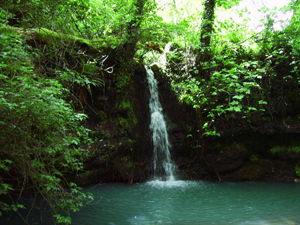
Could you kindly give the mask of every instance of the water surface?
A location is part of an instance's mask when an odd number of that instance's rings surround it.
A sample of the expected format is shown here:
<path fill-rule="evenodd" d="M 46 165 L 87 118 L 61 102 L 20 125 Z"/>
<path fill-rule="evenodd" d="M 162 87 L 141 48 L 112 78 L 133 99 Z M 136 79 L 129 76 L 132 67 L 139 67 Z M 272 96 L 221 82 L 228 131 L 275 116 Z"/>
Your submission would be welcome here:
<path fill-rule="evenodd" d="M 230 224 L 237 225 L 300 225 L 300 185 L 288 183 L 247 182 L 231 183 L 180 181 L 152 181 L 147 183 L 130 185 L 118 184 L 103 184 L 83 189 L 94 194 L 95 200 L 92 204 L 88 205 L 78 212 L 72 215 L 72 224 L 79 225 L 189 225 L 226 225 Z M 34 210 L 33 214 L 37 222 L 33 224 L 52 225 L 53 223 L 50 215 L 46 213 L 40 218 L 41 211 Z M 14 215 L 8 220 L 8 216 L 5 215 L 0 218 L 0 224 L 11 225 L 20 225 L 25 224 L 18 217 Z"/>
<path fill-rule="evenodd" d="M 300 224 L 300 186 L 296 184 L 284 183 L 251 182 L 229 183 L 216 183 L 185 181 L 154 181 L 143 184 L 126 185 L 120 184 L 102 184 L 91 190 L 95 196 L 95 201 L 100 200 L 99 203 L 90 205 L 86 207 L 78 213 L 73 216 L 73 224 L 130 225 L 137 225 L 141 224 L 146 225 L 162 224 L 185 225 L 210 225 L 214 224 L 218 225 L 233 224 Z"/>

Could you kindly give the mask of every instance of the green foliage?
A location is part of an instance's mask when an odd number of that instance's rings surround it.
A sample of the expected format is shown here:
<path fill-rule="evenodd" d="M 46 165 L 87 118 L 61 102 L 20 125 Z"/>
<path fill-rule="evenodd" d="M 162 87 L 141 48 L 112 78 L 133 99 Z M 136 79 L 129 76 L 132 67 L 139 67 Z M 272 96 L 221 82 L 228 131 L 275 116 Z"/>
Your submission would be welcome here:
<path fill-rule="evenodd" d="M 31 0 L 15 1 L 11 0 L 6 2 L 2 7 L 9 12 L 13 14 L 10 19 L 10 24 L 29 28 L 34 27 L 43 27 L 54 30 L 62 32 L 75 33 L 79 34 L 85 37 L 89 34 L 86 29 L 87 27 L 82 25 L 79 21 L 86 19 L 89 14 L 89 1 L 79 0 L 57 1 L 49 0 L 43 1 L 35 0 Z"/>
<path fill-rule="evenodd" d="M 21 196 L 25 193 L 41 194 L 49 206 L 57 223 L 70 223 L 69 211 L 78 211 L 87 201 L 92 199 L 92 195 L 81 192 L 79 187 L 65 180 L 65 175 L 82 168 L 82 150 L 80 146 L 83 142 L 90 142 L 88 131 L 79 124 L 85 119 L 86 115 L 79 113 L 75 113 L 70 104 L 65 100 L 69 93 L 57 79 L 44 78 L 36 74 L 33 65 L 32 49 L 10 28 L 2 26 L 0 38 L 0 56 L 2 60 L 0 66 L 0 127 L 0 141 L 1 145 L 0 154 L 1 159 L 0 164 L 1 175 L 0 180 L 0 194 L 9 196 L 16 191 Z M 1 202 L 0 211 L 18 211 L 30 206 L 21 205 L 17 202 Z"/>
<path fill-rule="evenodd" d="M 294 32 L 298 25 L 295 19 L 284 31 L 277 31 L 273 30 L 274 12 L 266 10 L 269 14 L 264 24 L 265 29 L 258 33 L 252 31 L 246 26 L 247 19 L 240 24 L 232 19 L 221 21 L 217 20 L 214 28 L 216 32 L 212 37 L 212 41 L 208 51 L 200 49 L 198 53 L 181 45 L 171 44 L 172 48 L 165 49 L 167 66 L 164 68 L 173 85 L 180 99 L 193 106 L 197 112 L 199 119 L 200 135 L 218 135 L 217 128 L 231 121 L 232 126 L 236 126 L 244 119 L 251 123 L 254 118 L 263 118 L 263 120 L 273 120 L 275 116 L 285 118 L 288 113 L 294 115 L 287 108 L 291 106 L 297 108 L 299 96 L 298 90 L 299 80 L 299 34 Z M 196 42 L 189 42 L 191 47 Z M 294 39 L 289 39 L 292 34 Z"/>
<path fill-rule="evenodd" d="M 106 69 L 104 64 L 108 56 L 106 55 L 100 55 L 98 48 L 102 48 L 97 41 L 80 38 L 70 35 L 55 32 L 43 28 L 41 29 L 36 29 L 35 32 L 46 44 L 41 51 L 40 49 L 35 49 L 35 60 L 37 63 L 39 76 L 54 77 L 64 87 L 71 91 L 73 97 L 75 97 L 80 104 L 87 104 L 87 94 L 92 95 L 91 87 L 104 86 L 103 76 L 104 78 L 104 71 L 111 73 L 110 68 Z M 90 51 L 94 54 L 89 54 L 85 51 Z M 41 47 L 38 43 L 37 47 Z"/>
<path fill-rule="evenodd" d="M 246 18 L 241 24 L 231 18 L 222 21 L 214 10 L 222 10 L 223 14 L 239 1 L 215 0 L 216 8 L 212 7 L 208 17 L 203 16 L 205 11 L 203 1 L 188 0 L 182 1 L 124 0 L 45 0 L 6 0 L 0 7 L 1 34 L 0 39 L 0 81 L 0 120 L 1 131 L 0 194 L 9 195 L 15 190 L 32 191 L 42 194 L 53 210 L 53 214 L 58 223 L 70 223 L 64 212 L 70 210 L 77 210 L 88 196 L 83 194 L 76 186 L 68 184 L 63 178 L 66 174 L 81 168 L 82 151 L 80 145 L 84 142 L 91 142 L 88 130 L 80 126 L 80 122 L 86 118 L 85 114 L 75 113 L 73 107 L 77 101 L 84 106 L 88 105 L 87 95 L 92 95 L 92 86 L 104 86 L 104 75 L 116 83 L 117 95 L 123 95 L 129 91 L 135 64 L 133 60 L 137 47 L 142 48 L 137 57 L 151 63 L 155 60 L 160 62 L 180 100 L 192 105 L 196 111 L 199 123 L 196 129 L 202 136 L 219 136 L 218 129 L 223 125 L 237 126 L 242 121 L 246 120 L 251 123 L 254 117 L 263 120 L 281 120 L 295 116 L 300 110 L 299 103 L 300 65 L 299 1 L 293 0 L 286 10 L 293 10 L 294 15 L 286 28 L 281 31 L 274 31 L 275 12 L 264 9 L 266 13 L 262 31 L 250 31 Z M 126 94 L 117 109 L 121 115 L 117 119 L 126 132 L 131 130 L 137 122 L 132 104 Z M 164 54 L 159 54 L 140 46 L 146 46 L 147 42 L 158 43 L 160 49 L 165 48 Z M 8 204 L 0 203 L 1 211 L 20 210 L 24 207 L 17 203 Z M 25 35 L 38 37 L 29 47 L 14 30 Z M 211 37 L 205 48 L 200 48 L 200 34 L 204 37 Z M 112 65 L 109 70 L 104 70 L 104 63 L 108 57 L 114 57 Z M 24 179 L 9 182 L 11 171 Z M 201 24 L 214 25 L 205 31 L 201 30 Z M 7 24 L 13 26 L 27 29 L 9 29 Z M 102 111 L 100 117 L 107 118 L 106 112 Z M 65 191 L 64 187 L 71 187 L 70 193 Z M 196 144 L 197 150 L 206 145 Z M 117 72 L 108 77 L 115 67 Z"/>
<path fill-rule="evenodd" d="M 263 98 L 264 96 L 260 86 L 262 77 L 266 73 L 265 69 L 261 67 L 261 62 L 257 61 L 249 61 L 243 60 L 238 65 L 235 56 L 229 52 L 221 57 L 218 55 L 214 55 L 212 63 L 204 63 L 203 66 L 206 70 L 211 70 L 212 72 L 210 79 L 200 79 L 195 77 L 191 77 L 191 73 L 197 73 L 196 69 L 190 69 L 186 79 L 178 83 L 174 83 L 174 87 L 180 94 L 180 99 L 192 105 L 198 112 L 202 122 L 202 127 L 207 135 L 216 135 L 215 130 L 213 127 L 215 120 L 221 117 L 223 118 L 232 119 L 239 117 L 248 118 L 253 113 L 257 111 L 264 112 L 267 102 Z M 219 67 L 224 68 L 219 70 L 214 70 Z"/>
<path fill-rule="evenodd" d="M 226 9 L 228 9 L 238 4 L 241 0 L 225 1 L 227 0 L 216 0 L 216 4 L 217 2 L 218 6 L 223 7 Z"/>
<path fill-rule="evenodd" d="M 300 151 L 300 146 L 288 146 L 290 147 L 284 146 L 275 146 L 271 148 L 270 151 L 272 154 L 281 153 L 279 152 L 295 153 L 299 153 Z"/>
<path fill-rule="evenodd" d="M 295 172 L 297 177 L 300 177 L 300 166 L 298 165 L 296 165 L 295 168 Z"/>
<path fill-rule="evenodd" d="M 130 99 L 124 99 L 120 104 L 118 108 L 121 113 L 123 116 L 118 117 L 119 123 L 124 129 L 124 132 L 132 132 L 133 129 L 136 124 L 137 126 L 137 122 L 138 122 L 136 117 L 135 112 L 131 103 L 129 100 Z"/>
<path fill-rule="evenodd" d="M 130 169 L 130 168 L 134 168 L 134 164 L 132 163 L 128 157 L 124 157 L 120 159 L 122 160 L 121 161 L 125 166 L 126 164 L 126 167 Z"/>
<path fill-rule="evenodd" d="M 250 156 L 250 161 L 254 162 L 258 161 L 258 155 L 254 155 L 256 154 Z"/>
<path fill-rule="evenodd" d="M 15 25 L 29 28 L 36 27 L 41 27 L 70 35 L 74 35 L 85 38 L 90 39 L 102 37 L 113 36 L 122 39 L 126 38 L 126 24 L 133 20 L 134 5 L 134 1 L 125 1 L 115 0 L 111 1 L 97 0 L 70 0 L 64 1 L 60 0 L 56 1 L 52 0 L 41 1 L 37 0 L 29 0 L 17 1 L 9 0 L 2 6 L 4 10 L 11 13 L 9 18 L 11 25 Z"/>

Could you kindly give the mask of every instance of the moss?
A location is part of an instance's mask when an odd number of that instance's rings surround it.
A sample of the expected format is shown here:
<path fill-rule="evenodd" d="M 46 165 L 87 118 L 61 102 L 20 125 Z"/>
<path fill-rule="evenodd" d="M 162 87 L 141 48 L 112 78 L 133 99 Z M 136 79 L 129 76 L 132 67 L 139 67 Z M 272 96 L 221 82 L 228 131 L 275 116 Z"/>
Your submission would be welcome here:
<path fill-rule="evenodd" d="M 74 44 L 74 43 L 81 46 L 84 46 L 95 49 L 101 49 L 109 47 L 110 48 L 115 48 L 123 42 L 119 39 L 113 38 L 109 38 L 95 39 L 91 40 L 78 37 L 68 34 L 59 33 L 45 28 L 37 28 L 39 29 L 35 29 L 35 33 L 41 37 L 43 41 L 47 42 L 49 44 L 53 45 L 57 45 L 58 43 L 65 44 Z"/>
<path fill-rule="evenodd" d="M 259 180 L 263 179 L 263 178 L 267 172 L 267 169 L 261 166 L 257 165 L 249 165 L 242 169 L 242 171 L 244 180 Z"/>
<path fill-rule="evenodd" d="M 102 111 L 104 110 L 99 110 L 97 113 L 100 118 L 101 124 L 106 124 L 107 123 L 107 119 L 108 117 L 106 113 L 107 112 Z"/>
<path fill-rule="evenodd" d="M 295 168 L 295 172 L 297 177 L 300 177 L 300 166 L 298 165 L 296 165 Z"/>
<path fill-rule="evenodd" d="M 117 173 L 119 177 L 120 176 L 123 181 L 128 182 L 132 179 L 135 169 L 135 167 L 132 161 L 127 157 L 118 158 L 120 157 L 118 157 L 113 160 L 113 170 L 116 175 Z"/>
<path fill-rule="evenodd" d="M 118 158 L 118 157 L 114 159 L 113 160 L 114 167 L 117 171 L 122 172 L 128 173 L 129 172 L 133 170 L 134 169 L 134 165 L 132 161 L 127 157 L 125 156 L 126 157 Z"/>
<path fill-rule="evenodd" d="M 272 147 L 269 151 L 273 154 L 279 153 L 282 152 L 296 153 L 300 153 L 300 146 L 274 146 L 276 147 Z"/>
<path fill-rule="evenodd" d="M 100 47 L 100 46 L 103 47 L 110 47 L 114 49 L 115 48 L 121 44 L 122 42 L 122 40 L 120 39 L 108 37 L 109 38 L 101 39 L 93 39 L 92 41 L 93 45 Z"/>
<path fill-rule="evenodd" d="M 99 68 L 99 67 L 93 64 L 83 64 L 82 73 L 82 74 L 89 75 L 94 75 L 94 74 Z"/>
<path fill-rule="evenodd" d="M 119 123 L 121 126 L 129 131 L 132 131 L 135 126 L 138 123 L 137 118 L 135 114 L 135 112 L 131 103 L 128 99 L 123 99 L 118 108 L 122 115 L 123 116 L 119 118 Z"/>
<path fill-rule="evenodd" d="M 37 34 L 41 37 L 43 41 L 47 42 L 49 44 L 55 45 L 59 43 L 69 44 L 78 42 L 84 44 L 89 45 L 87 46 L 92 46 L 92 45 L 91 41 L 87 40 L 88 39 L 79 38 L 75 36 L 67 34 L 59 33 L 55 32 L 45 28 L 38 28 L 40 29 L 35 29 L 36 34 Z"/>
<path fill-rule="evenodd" d="M 248 151 L 245 145 L 241 143 L 228 143 L 230 144 L 223 145 L 219 153 L 221 154 L 226 153 L 242 152 L 246 152 Z"/>
<path fill-rule="evenodd" d="M 254 162 L 257 161 L 258 161 L 258 157 L 260 157 L 256 154 L 250 156 L 250 161 Z"/>
<path fill-rule="evenodd" d="M 121 157 L 121 161 L 125 164 L 122 165 L 124 165 L 129 169 L 134 167 L 133 163 L 131 163 L 133 162 L 129 160 L 128 157 L 123 157 L 122 159 Z"/>

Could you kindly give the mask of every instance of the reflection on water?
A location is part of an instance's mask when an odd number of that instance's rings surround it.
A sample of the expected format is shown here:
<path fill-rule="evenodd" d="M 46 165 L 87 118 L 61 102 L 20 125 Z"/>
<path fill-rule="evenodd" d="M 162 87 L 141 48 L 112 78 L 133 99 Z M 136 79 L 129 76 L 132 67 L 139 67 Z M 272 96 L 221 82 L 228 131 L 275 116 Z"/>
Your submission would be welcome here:
<path fill-rule="evenodd" d="M 300 185 L 295 184 L 283 183 L 250 182 L 230 183 L 218 183 L 186 181 L 153 181 L 143 184 L 128 185 L 118 184 L 103 184 L 91 189 L 95 197 L 95 203 L 87 206 L 80 211 L 72 216 L 73 224 L 78 225 L 155 225 L 166 225 L 170 224 L 175 225 L 226 225 L 230 224 L 243 225 L 293 225 L 300 224 Z M 22 224 L 12 220 L 3 223 L 3 218 L 0 218 L 0 224 Z M 44 219 L 40 224 L 50 224 L 50 217 Z"/>

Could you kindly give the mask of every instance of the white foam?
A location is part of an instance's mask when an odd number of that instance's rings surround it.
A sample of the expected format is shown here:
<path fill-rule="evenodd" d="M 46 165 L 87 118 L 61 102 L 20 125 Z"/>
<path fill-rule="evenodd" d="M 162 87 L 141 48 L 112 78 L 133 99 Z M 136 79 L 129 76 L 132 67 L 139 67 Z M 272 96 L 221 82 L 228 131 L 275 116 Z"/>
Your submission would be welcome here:
<path fill-rule="evenodd" d="M 199 184 L 199 183 L 191 181 L 175 180 L 168 180 L 164 181 L 160 180 L 153 180 L 148 182 L 145 184 L 153 187 L 162 188 L 178 188 L 176 187 L 184 188 L 194 186 L 198 186 Z"/>

